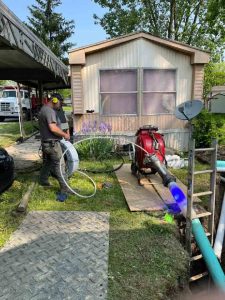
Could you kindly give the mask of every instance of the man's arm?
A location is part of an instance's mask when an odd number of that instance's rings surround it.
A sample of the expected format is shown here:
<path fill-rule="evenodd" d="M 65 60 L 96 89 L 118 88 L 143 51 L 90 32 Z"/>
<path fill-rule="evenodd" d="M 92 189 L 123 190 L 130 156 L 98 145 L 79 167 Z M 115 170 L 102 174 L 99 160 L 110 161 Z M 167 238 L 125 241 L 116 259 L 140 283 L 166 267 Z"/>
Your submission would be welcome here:
<path fill-rule="evenodd" d="M 48 123 L 50 131 L 56 135 L 64 138 L 67 140 L 69 140 L 70 137 L 69 134 L 61 130 L 56 124 L 57 123 L 50 123 L 49 125 Z"/>

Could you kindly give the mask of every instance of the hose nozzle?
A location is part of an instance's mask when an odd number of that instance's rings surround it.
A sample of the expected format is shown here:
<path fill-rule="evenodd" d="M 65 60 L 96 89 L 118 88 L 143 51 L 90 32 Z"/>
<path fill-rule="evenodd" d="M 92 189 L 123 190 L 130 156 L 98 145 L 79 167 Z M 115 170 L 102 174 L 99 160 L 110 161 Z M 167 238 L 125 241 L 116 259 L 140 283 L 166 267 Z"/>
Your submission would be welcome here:
<path fill-rule="evenodd" d="M 169 183 L 172 182 L 176 182 L 176 178 L 172 175 L 169 172 L 163 163 L 162 164 L 156 155 L 157 154 L 146 154 L 145 158 L 144 159 L 144 163 L 148 164 L 149 166 L 157 171 L 161 177 L 163 181 L 164 186 L 168 187 Z"/>

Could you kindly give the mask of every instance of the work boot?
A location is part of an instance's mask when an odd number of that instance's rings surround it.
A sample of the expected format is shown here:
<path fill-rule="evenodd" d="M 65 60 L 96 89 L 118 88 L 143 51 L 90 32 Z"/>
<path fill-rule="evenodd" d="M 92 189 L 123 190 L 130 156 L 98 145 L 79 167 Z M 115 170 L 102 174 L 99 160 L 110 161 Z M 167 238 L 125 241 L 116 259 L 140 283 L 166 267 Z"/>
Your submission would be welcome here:
<path fill-rule="evenodd" d="M 67 194 L 66 193 L 58 192 L 56 194 L 56 201 L 63 202 L 67 199 Z"/>
<path fill-rule="evenodd" d="M 51 185 L 48 181 L 46 182 L 41 182 L 40 180 L 39 184 L 44 187 L 51 187 Z"/>
<path fill-rule="evenodd" d="M 63 189 L 62 188 L 61 193 L 65 193 L 69 195 L 75 195 L 70 189 L 66 188 L 67 189 Z M 73 189 L 76 193 L 80 193 L 80 190 L 75 188 Z"/>

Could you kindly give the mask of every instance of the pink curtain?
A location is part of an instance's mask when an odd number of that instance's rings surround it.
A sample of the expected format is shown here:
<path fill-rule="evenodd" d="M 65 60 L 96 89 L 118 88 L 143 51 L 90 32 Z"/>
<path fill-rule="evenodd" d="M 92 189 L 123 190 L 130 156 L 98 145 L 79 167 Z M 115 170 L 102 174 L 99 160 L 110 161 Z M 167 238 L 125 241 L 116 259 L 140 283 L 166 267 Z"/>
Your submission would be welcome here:
<path fill-rule="evenodd" d="M 142 113 L 143 115 L 156 114 L 160 114 L 174 113 L 175 108 L 176 94 L 176 70 L 170 70 L 144 69 L 143 80 L 143 98 Z"/>
<path fill-rule="evenodd" d="M 117 114 L 137 114 L 137 70 L 100 70 L 100 84 L 101 104 L 101 108 L 102 114 L 106 115 Z"/>
<path fill-rule="evenodd" d="M 151 91 L 172 92 L 176 91 L 175 70 L 162 70 L 150 69 L 146 69 L 144 70 L 143 89 L 145 91 Z"/>
<path fill-rule="evenodd" d="M 128 94 L 122 93 L 124 94 L 102 94 L 101 96 L 101 100 L 102 114 L 106 115 L 115 114 L 137 114 L 137 94 Z"/>
<path fill-rule="evenodd" d="M 143 100 L 142 113 L 143 115 L 156 114 L 160 114 L 174 113 L 175 107 L 175 94 L 173 93 L 144 93 L 143 96 Z"/>

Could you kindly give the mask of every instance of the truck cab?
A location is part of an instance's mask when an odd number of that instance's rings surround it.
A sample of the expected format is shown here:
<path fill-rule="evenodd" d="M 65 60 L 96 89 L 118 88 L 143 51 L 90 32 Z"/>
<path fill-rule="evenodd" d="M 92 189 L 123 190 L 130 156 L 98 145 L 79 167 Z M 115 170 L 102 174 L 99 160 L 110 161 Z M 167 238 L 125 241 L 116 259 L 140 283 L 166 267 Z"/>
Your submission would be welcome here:
<path fill-rule="evenodd" d="M 4 87 L 2 91 L 2 94 L 0 100 L 0 121 L 4 121 L 5 118 L 18 118 L 19 116 L 19 107 L 18 102 L 19 104 L 18 95 L 18 90 L 14 87 Z M 21 101 L 22 106 L 23 118 L 28 121 L 30 117 L 31 103 L 28 90 L 24 89 L 20 89 Z"/>

